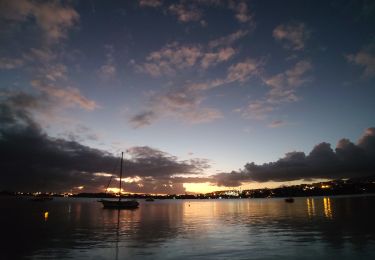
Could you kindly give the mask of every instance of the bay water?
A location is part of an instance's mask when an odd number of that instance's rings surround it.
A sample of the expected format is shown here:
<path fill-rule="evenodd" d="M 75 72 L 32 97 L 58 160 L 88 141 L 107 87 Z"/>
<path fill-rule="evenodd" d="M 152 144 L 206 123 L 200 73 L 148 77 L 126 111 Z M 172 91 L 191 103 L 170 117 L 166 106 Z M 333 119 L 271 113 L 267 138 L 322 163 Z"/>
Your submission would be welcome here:
<path fill-rule="evenodd" d="M 286 203 L 283 198 L 261 199 L 184 200 L 156 200 L 150 203 L 140 199 L 140 208 L 133 210 L 123 210 L 103 209 L 102 204 L 91 198 L 55 198 L 51 201 L 35 202 L 19 197 L 0 197 L 0 213 L 1 241 L 0 259 L 277 259 L 282 257 L 286 259 L 375 259 L 375 196 L 337 196 L 327 197 L 295 198 L 294 203 Z"/>

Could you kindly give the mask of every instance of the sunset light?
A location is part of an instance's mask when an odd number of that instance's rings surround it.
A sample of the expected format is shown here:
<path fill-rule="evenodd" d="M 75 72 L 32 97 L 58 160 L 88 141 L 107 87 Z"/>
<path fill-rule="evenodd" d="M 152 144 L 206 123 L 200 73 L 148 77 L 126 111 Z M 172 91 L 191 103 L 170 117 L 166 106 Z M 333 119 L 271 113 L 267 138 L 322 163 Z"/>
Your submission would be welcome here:
<path fill-rule="evenodd" d="M 375 0 L 0 0 L 0 203 L 0 259 L 100 259 L 162 260 L 167 259 L 196 260 L 227 259 L 375 259 Z"/>

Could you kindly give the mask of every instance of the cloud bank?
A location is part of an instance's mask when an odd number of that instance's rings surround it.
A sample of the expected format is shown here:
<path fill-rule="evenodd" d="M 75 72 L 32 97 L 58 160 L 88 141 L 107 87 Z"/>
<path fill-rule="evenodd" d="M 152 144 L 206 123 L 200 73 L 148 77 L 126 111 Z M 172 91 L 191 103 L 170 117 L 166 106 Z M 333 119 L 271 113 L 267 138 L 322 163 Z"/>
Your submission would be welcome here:
<path fill-rule="evenodd" d="M 119 167 L 119 158 L 108 152 L 86 146 L 76 141 L 48 136 L 34 119 L 31 111 L 51 109 L 49 102 L 44 102 L 42 96 L 33 96 L 22 92 L 10 93 L 0 95 L 0 152 L 1 180 L 0 189 L 6 189 L 26 191 L 69 191 L 83 185 L 85 191 L 103 191 L 111 175 L 117 175 Z M 124 190 L 130 192 L 165 193 L 186 193 L 183 183 L 209 183 L 220 186 L 236 187 L 249 182 L 256 182 L 306 180 L 325 178 L 329 179 L 368 176 L 375 173 L 375 128 L 368 128 L 355 145 L 347 139 L 341 139 L 333 150 L 330 144 L 324 142 L 315 146 L 309 154 L 301 152 L 290 152 L 277 161 L 263 164 L 247 163 L 242 170 L 216 174 L 208 177 L 203 176 L 202 171 L 209 168 L 208 161 L 203 159 L 194 159 L 182 161 L 167 153 L 147 146 L 130 148 L 127 152 L 131 155 L 131 159 L 126 159 L 124 165 Z M 112 187 L 117 187 L 115 182 Z"/>
<path fill-rule="evenodd" d="M 375 128 L 368 128 L 364 133 L 356 144 L 347 139 L 341 139 L 333 151 L 330 144 L 324 142 L 316 145 L 308 155 L 303 152 L 292 152 L 288 153 L 282 158 L 274 162 L 267 163 L 260 165 L 253 163 L 247 163 L 242 171 L 234 171 L 230 173 L 220 173 L 212 176 L 218 186 L 223 186 L 234 187 L 239 186 L 245 182 L 261 182 L 274 181 L 278 182 L 298 180 L 310 180 L 322 178 L 330 179 L 358 177 L 373 175 L 375 172 Z"/>
<path fill-rule="evenodd" d="M 81 186 L 85 187 L 82 191 L 103 191 L 111 174 L 118 175 L 119 158 L 108 152 L 86 146 L 76 141 L 70 141 L 60 138 L 48 136 L 33 118 L 33 111 L 40 110 L 49 110 L 53 104 L 46 101 L 44 96 L 34 96 L 20 92 L 6 92 L 0 94 L 0 157 L 1 179 L 0 190 L 35 191 L 69 191 Z M 177 158 L 159 150 L 148 147 L 134 147 L 129 149 L 132 159 L 127 159 L 124 164 L 124 189 L 128 192 L 173 193 L 185 193 L 183 183 L 197 180 L 181 177 L 174 179 L 175 175 L 193 176 L 208 167 L 207 160 L 196 159 L 181 161 Z M 118 187 L 115 182 L 114 187 Z"/>

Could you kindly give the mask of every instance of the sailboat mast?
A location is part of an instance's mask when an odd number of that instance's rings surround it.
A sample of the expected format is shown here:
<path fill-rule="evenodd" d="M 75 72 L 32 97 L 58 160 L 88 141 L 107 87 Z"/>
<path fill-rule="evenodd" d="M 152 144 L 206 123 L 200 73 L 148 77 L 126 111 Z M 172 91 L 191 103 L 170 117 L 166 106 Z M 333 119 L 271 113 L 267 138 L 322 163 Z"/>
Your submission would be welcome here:
<path fill-rule="evenodd" d="M 121 157 L 120 172 L 120 176 L 119 191 L 119 201 L 121 201 L 121 194 L 122 178 L 122 173 L 123 157 L 123 151 Z"/>

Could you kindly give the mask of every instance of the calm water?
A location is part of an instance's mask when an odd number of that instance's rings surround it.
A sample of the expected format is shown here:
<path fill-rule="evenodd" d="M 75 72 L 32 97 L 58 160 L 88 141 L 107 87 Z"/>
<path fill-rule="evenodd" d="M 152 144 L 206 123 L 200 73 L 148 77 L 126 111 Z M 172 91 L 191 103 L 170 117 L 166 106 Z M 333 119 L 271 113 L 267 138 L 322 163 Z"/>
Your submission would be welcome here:
<path fill-rule="evenodd" d="M 68 258 L 89 259 L 269 259 L 283 257 L 298 259 L 323 259 L 375 259 L 375 196 L 365 197 L 333 197 L 297 198 L 294 203 L 285 203 L 283 199 L 200 200 L 185 201 L 175 200 L 157 200 L 153 202 L 142 201 L 139 210 L 114 210 L 102 209 L 101 204 L 92 199 L 57 198 L 49 202 L 33 202 L 18 198 L 0 198 L 1 241 L 0 259 L 20 259 L 24 258 L 43 259 L 64 259 Z M 48 217 L 43 213 L 48 212 Z"/>

